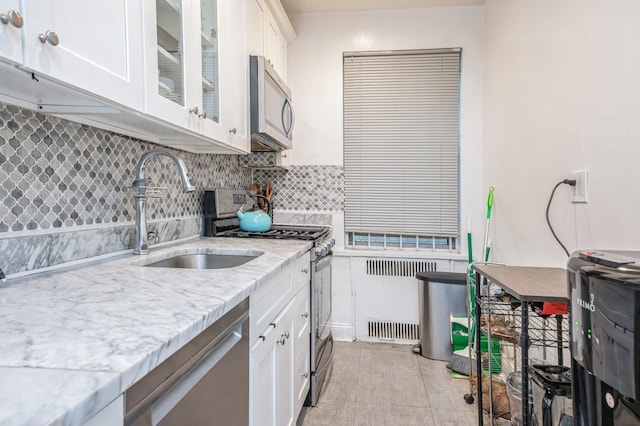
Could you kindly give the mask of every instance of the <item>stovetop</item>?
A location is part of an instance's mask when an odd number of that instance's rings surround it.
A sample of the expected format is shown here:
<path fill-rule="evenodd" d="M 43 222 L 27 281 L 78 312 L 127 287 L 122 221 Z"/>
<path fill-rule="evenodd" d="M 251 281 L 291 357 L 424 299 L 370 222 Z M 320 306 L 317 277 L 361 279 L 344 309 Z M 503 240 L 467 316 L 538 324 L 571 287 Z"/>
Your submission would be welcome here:
<path fill-rule="evenodd" d="M 245 237 L 252 238 L 288 239 L 314 241 L 321 240 L 328 237 L 330 233 L 330 227 L 314 226 L 278 225 L 273 225 L 269 231 L 261 232 L 252 232 L 244 231 L 239 228 L 234 228 L 217 232 L 215 236 L 228 237 L 236 237 L 241 238 Z"/>

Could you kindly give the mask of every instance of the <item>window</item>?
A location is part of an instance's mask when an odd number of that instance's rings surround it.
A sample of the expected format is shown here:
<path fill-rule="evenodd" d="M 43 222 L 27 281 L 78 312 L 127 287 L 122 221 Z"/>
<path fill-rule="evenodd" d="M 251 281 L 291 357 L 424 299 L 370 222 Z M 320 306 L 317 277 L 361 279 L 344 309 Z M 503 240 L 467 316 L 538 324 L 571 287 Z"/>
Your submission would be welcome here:
<path fill-rule="evenodd" d="M 386 248 L 424 248 L 434 250 L 456 250 L 459 231 L 459 128 L 460 48 L 413 51 L 344 53 L 344 105 L 345 229 L 349 247 Z"/>

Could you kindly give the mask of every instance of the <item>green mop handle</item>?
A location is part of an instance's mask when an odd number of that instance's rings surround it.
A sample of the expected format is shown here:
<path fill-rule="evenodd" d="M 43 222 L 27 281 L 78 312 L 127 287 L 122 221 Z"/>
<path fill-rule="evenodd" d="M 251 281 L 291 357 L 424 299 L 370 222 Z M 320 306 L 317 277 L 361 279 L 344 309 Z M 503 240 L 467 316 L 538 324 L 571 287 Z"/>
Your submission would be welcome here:
<path fill-rule="evenodd" d="M 471 264 L 473 263 L 473 255 L 472 240 L 471 223 L 471 219 L 469 216 L 467 219 L 467 233 L 468 253 L 468 263 Z"/>
<path fill-rule="evenodd" d="M 490 218 L 493 205 L 494 197 L 494 187 L 490 187 L 487 202 L 487 214 L 486 219 L 484 239 L 483 250 L 482 255 L 484 256 L 483 260 L 486 262 L 488 261 L 488 249 L 487 251 L 488 243 L 488 238 Z"/>

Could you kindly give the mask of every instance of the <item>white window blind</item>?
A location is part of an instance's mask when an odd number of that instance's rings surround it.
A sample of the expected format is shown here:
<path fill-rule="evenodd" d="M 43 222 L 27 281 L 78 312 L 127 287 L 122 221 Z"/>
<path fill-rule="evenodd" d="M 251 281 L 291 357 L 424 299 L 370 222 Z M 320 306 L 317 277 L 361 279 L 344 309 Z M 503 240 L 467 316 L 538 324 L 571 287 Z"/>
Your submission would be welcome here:
<path fill-rule="evenodd" d="M 459 117 L 460 49 L 444 49 L 439 50 L 374 53 L 344 53 L 344 155 L 345 177 L 345 231 L 361 233 L 389 233 L 453 237 L 459 236 Z"/>

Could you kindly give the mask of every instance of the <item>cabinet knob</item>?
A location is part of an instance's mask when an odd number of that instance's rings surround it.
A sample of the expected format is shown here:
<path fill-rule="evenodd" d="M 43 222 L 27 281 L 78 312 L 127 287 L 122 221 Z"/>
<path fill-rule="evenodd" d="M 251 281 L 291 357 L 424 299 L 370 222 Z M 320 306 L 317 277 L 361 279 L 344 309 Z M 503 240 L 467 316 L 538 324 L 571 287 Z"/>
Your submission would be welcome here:
<path fill-rule="evenodd" d="M 46 43 L 47 42 L 53 46 L 57 46 L 59 43 L 59 38 L 56 32 L 55 32 L 51 30 L 48 30 L 44 33 L 42 33 L 38 34 L 38 38 L 42 43 Z"/>
<path fill-rule="evenodd" d="M 238 133 L 237 132 L 237 130 L 234 126 L 234 128 L 231 128 L 229 131 L 229 133 L 234 134 Z"/>
<path fill-rule="evenodd" d="M 17 28 L 21 28 L 23 25 L 23 19 L 21 15 L 18 11 L 12 9 L 5 13 L 0 13 L 0 21 L 4 24 L 10 24 Z"/>
<path fill-rule="evenodd" d="M 300 315 L 304 318 L 308 318 L 309 315 L 308 312 L 306 312 Z"/>
<path fill-rule="evenodd" d="M 277 340 L 277 344 L 278 343 L 282 345 L 284 345 L 286 343 L 286 339 L 284 335 L 280 335 L 282 336 Z"/>
<path fill-rule="evenodd" d="M 304 378 L 307 378 L 309 375 L 309 373 L 307 372 L 303 373 L 300 375 Z"/>
<path fill-rule="evenodd" d="M 199 110 L 197 106 L 193 106 L 195 107 L 190 108 L 189 112 L 194 114 L 197 115 L 199 114 Z"/>
<path fill-rule="evenodd" d="M 300 271 L 304 274 L 306 274 L 310 271 L 306 268 L 305 268 Z"/>
<path fill-rule="evenodd" d="M 207 117 L 207 115 L 206 111 L 203 110 L 202 113 L 198 114 L 198 116 L 204 119 L 208 118 Z"/>
<path fill-rule="evenodd" d="M 288 331 L 284 333 L 285 338 L 287 339 L 291 336 L 290 335 Z"/>
<path fill-rule="evenodd" d="M 283 158 L 287 158 L 287 153 L 285 152 L 281 154 L 282 159 Z"/>

